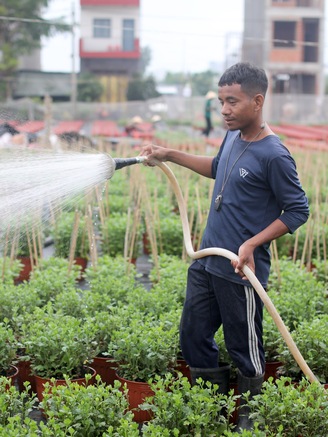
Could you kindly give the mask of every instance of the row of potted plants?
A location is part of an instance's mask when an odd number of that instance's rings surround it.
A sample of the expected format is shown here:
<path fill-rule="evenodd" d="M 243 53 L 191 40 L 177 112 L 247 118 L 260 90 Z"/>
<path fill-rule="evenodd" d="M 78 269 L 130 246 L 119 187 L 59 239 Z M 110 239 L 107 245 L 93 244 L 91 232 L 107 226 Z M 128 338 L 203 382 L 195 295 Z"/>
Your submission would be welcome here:
<path fill-rule="evenodd" d="M 68 351 L 73 342 L 65 329 L 61 338 L 58 320 L 65 321 L 67 329 L 72 324 L 75 335 L 81 332 L 78 327 L 82 321 L 84 326 L 89 326 L 88 335 L 83 332 L 82 338 L 89 346 L 94 344 L 94 349 L 82 352 L 84 360 L 89 360 L 97 354 L 110 354 L 113 359 L 124 363 L 127 368 L 130 359 L 129 354 L 135 359 L 136 350 L 122 347 L 122 339 L 128 344 L 129 336 L 134 339 L 132 345 L 138 343 L 133 335 L 137 330 L 141 335 L 155 332 L 150 328 L 158 328 L 159 334 L 155 343 L 140 340 L 141 344 L 156 357 L 156 366 L 161 365 L 156 354 L 160 348 L 161 337 L 172 328 L 174 333 L 172 347 L 169 351 L 172 363 L 178 356 L 177 326 L 183 300 L 184 281 L 187 265 L 184 261 L 163 256 L 160 265 L 160 278 L 155 270 L 150 274 L 154 281 L 154 287 L 148 292 L 139 284 L 135 282 L 135 266 L 131 272 L 130 264 L 123 259 L 107 257 L 100 258 L 98 275 L 91 267 L 87 272 L 90 278 L 91 290 L 79 290 L 76 286 L 73 273 L 67 276 L 67 261 L 58 259 L 43 261 L 33 274 L 30 282 L 16 286 L 6 284 L 2 285 L 2 297 L 9 290 L 19 292 L 19 297 L 4 305 L 4 312 L 8 317 L 22 348 L 25 348 L 25 357 L 32 358 L 32 334 L 42 331 L 42 326 L 48 326 L 47 335 L 41 340 L 46 352 L 39 352 L 41 359 L 52 358 L 50 351 L 61 351 L 58 344 Z M 303 308 L 303 318 L 300 307 L 298 314 L 300 330 L 307 328 L 308 335 L 298 338 L 298 345 L 303 354 L 322 382 L 326 382 L 327 375 L 324 357 L 325 339 L 319 337 L 324 333 L 327 320 L 325 316 L 325 289 L 319 281 L 312 282 L 314 275 L 305 271 L 307 280 L 302 280 L 302 295 L 313 295 L 313 289 L 319 290 L 318 299 L 323 304 L 314 306 L 315 321 L 313 329 L 310 322 L 302 324 L 301 320 L 308 321 L 308 308 Z M 286 350 L 281 343 L 277 346 L 273 340 L 276 351 L 275 359 L 283 361 L 286 374 L 288 361 Z M 271 325 L 265 331 L 267 347 L 271 344 L 268 336 L 274 333 L 277 340 L 277 329 Z M 117 274 L 122 278 L 122 269 L 125 264 L 130 270 L 120 281 Z M 60 360 L 57 355 L 57 363 L 52 362 L 50 368 L 56 366 L 58 372 Z M 51 281 L 49 274 L 52 264 L 55 274 Z M 90 328 L 93 322 L 100 323 L 98 328 Z M 144 352 L 138 355 L 141 360 L 148 355 Z M 168 343 L 167 338 L 162 349 L 167 350 Z M 290 275 L 289 265 L 286 261 L 286 272 Z M 142 327 L 141 319 L 148 329 L 136 329 Z M 273 282 L 269 292 L 275 293 Z M 151 345 L 158 348 L 155 352 L 151 349 Z M 110 281 L 110 276 L 114 269 L 114 277 Z M 311 285 L 307 291 L 303 284 Z M 81 342 L 75 341 L 74 348 Z M 295 367 L 292 357 L 289 361 Z M 317 338 L 310 337 L 316 332 Z M 73 355 L 80 357 L 76 350 Z M 295 324 L 291 324 L 296 334 Z M 311 339 L 312 345 L 306 342 Z M 221 346 L 222 355 L 225 349 Z M 318 312 L 319 307 L 323 315 Z M 142 360 L 140 366 L 144 366 Z"/>
<path fill-rule="evenodd" d="M 71 245 L 58 243 L 57 256 L 48 260 L 37 259 L 29 282 L 14 286 L 15 263 L 3 261 L 3 279 L 0 296 L 3 303 L 2 322 L 15 337 L 11 349 L 22 353 L 17 358 L 18 364 L 27 359 L 33 372 L 43 371 L 43 375 L 74 379 L 85 364 L 93 365 L 99 356 L 113 365 L 123 386 L 130 376 L 145 383 L 152 377 L 160 385 L 171 371 L 175 371 L 179 356 L 178 323 L 184 297 L 187 263 L 181 257 L 181 252 L 176 252 L 177 258 L 173 257 L 171 250 L 176 247 L 182 248 L 182 240 L 180 219 L 175 211 L 174 197 L 166 185 L 160 188 L 164 202 L 154 201 L 154 207 L 146 208 L 145 227 L 139 226 L 141 220 L 139 198 L 135 191 L 131 190 L 131 196 L 125 196 L 126 186 L 122 178 L 120 187 L 115 187 L 121 202 L 125 207 L 133 205 L 134 210 L 126 210 L 122 222 L 123 233 L 114 225 L 122 216 L 115 213 L 120 209 L 111 203 L 99 202 L 100 235 L 102 239 L 102 250 L 105 254 L 85 271 L 85 277 L 90 289 L 79 288 L 78 280 L 80 269 L 77 265 L 69 266 L 67 250 Z M 303 268 L 301 263 L 294 263 L 289 259 L 279 260 L 279 267 L 272 273 L 268 291 L 278 310 L 294 336 L 303 355 L 322 383 L 327 381 L 327 367 L 325 361 L 326 340 L 321 338 L 327 323 L 327 277 L 325 267 L 318 261 L 315 269 L 310 273 Z M 152 406 L 148 402 L 142 407 L 149 417 L 149 409 L 153 415 L 148 425 L 144 427 L 143 435 L 181 435 L 185 432 L 201 436 L 206 424 L 206 409 L 208 401 L 204 393 L 199 394 L 200 404 L 193 407 L 194 422 L 183 413 L 184 426 L 180 421 L 176 428 L 170 428 L 167 421 L 155 421 L 164 414 L 162 407 L 168 400 L 164 397 L 165 392 L 172 393 L 175 381 L 169 380 L 170 390 L 164 385 L 162 400 Z M 141 241 L 136 237 L 138 229 L 153 231 L 156 243 L 156 253 L 152 253 L 154 268 L 150 276 L 154 286 L 148 291 L 139 283 L 135 268 L 122 255 L 126 248 L 121 241 Z M 270 318 L 265 315 L 264 334 L 268 360 L 270 355 L 279 362 L 283 373 L 299 379 L 300 375 L 293 367 L 294 363 Z M 201 229 L 202 222 L 199 218 L 204 210 L 200 201 L 189 210 L 191 228 Z M 67 222 L 70 230 L 65 237 L 72 239 L 73 213 L 62 213 L 63 223 Z M 68 423 L 55 423 L 54 419 L 50 422 L 59 434 L 66 425 L 65 432 L 74 432 Z M 217 336 L 222 358 L 226 355 L 222 333 L 218 332 Z M 196 389 L 186 386 L 186 398 L 197 397 Z M 166 238 L 164 232 L 165 228 L 176 237 L 165 247 Z M 146 184 L 143 188 L 152 198 L 159 193 Z M 192 188 L 206 194 L 206 187 L 202 187 L 192 179 Z M 257 415 L 262 429 L 253 431 L 261 433 L 269 426 Z M 118 251 L 111 252 L 117 235 L 117 241 L 122 245 Z M 284 435 L 279 426 L 274 425 L 276 434 L 265 435 Z M 61 224 L 57 223 L 53 232 L 56 240 Z M 160 391 L 160 386 L 154 390 L 154 385 L 147 394 L 153 395 Z M 233 432 L 225 425 L 224 431 L 218 425 L 218 432 Z M 186 179 L 184 188 L 187 196 L 190 180 Z M 122 424 L 122 433 L 133 435 L 133 425 L 129 434 Z M 59 248 L 65 246 L 65 254 L 60 258 Z M 318 398 L 320 407 L 325 408 L 319 392 Z M 154 172 L 151 177 L 156 179 L 157 186 L 160 178 Z M 82 231 L 85 248 L 86 234 L 85 227 Z M 109 185 L 108 194 L 110 199 L 113 185 Z M 166 404 L 166 414 L 170 413 L 170 404 Z M 47 334 L 36 338 L 39 331 L 42 335 L 45 329 Z M 197 426 L 196 415 L 202 424 Z M 176 393 L 184 391 L 180 385 Z M 88 225 L 81 220 L 82 228 Z M 132 230 L 128 229 L 127 223 L 131 223 Z M 124 418 L 125 425 L 131 419 Z M 76 425 L 83 428 L 87 425 Z"/>
<path fill-rule="evenodd" d="M 33 437 L 40 436 L 58 437 L 70 435 L 74 436 L 131 437 L 142 435 L 150 437 L 171 436 L 231 436 L 242 435 L 234 431 L 234 427 L 229 419 L 235 410 L 236 398 L 232 391 L 227 395 L 216 394 L 216 385 L 206 384 L 191 386 L 187 378 L 168 373 L 163 377 L 156 377 L 150 384 L 153 393 L 140 405 L 141 409 L 151 413 L 150 420 L 138 426 L 134 419 L 133 412 L 129 409 L 127 388 L 116 381 L 111 385 L 105 385 L 97 376 L 95 384 L 80 385 L 67 379 L 65 385 L 55 385 L 45 384 L 43 400 L 40 405 L 47 419 L 38 424 L 29 417 L 37 403 L 35 395 L 28 392 L 28 383 L 20 394 L 5 377 L 0 377 L 0 403 L 2 414 L 0 420 L 0 434 L 12 437 L 25 436 Z M 243 437 L 279 437 L 304 435 L 314 437 L 327 435 L 328 425 L 326 406 L 327 393 L 320 384 L 314 383 L 310 384 L 306 379 L 302 379 L 297 386 L 291 383 L 291 379 L 282 377 L 274 382 L 271 378 L 263 384 L 263 389 L 261 394 L 248 401 L 255 424 L 253 431 L 242 431 Z"/>
<path fill-rule="evenodd" d="M 90 290 L 76 291 L 74 274 L 78 271 L 67 274 L 67 261 L 58 259 L 43 260 L 39 269 L 35 270 L 30 282 L 15 287 L 8 285 L 2 287 L 1 297 L 5 300 L 10 299 L 2 305 L 2 316 L 10 319 L 12 324 L 20 323 L 16 312 L 23 312 L 26 307 L 30 313 L 34 306 L 42 307 L 49 301 L 53 302 L 56 310 L 61 309 L 64 313 L 83 317 L 85 303 L 89 309 L 96 305 L 91 302 L 95 298 L 99 308 L 105 311 L 121 302 L 127 303 L 132 302 L 134 309 L 138 304 L 143 311 L 151 312 L 161 312 L 165 307 L 168 311 L 169 306 L 179 310 L 183 302 L 185 274 L 187 267 L 187 263 L 177 261 L 168 265 L 166 260 L 172 260 L 172 258 L 163 256 L 160 269 L 161 275 L 159 282 L 155 269 L 151 274 L 154 284 L 153 289 L 146 293 L 142 285 L 134 283 L 136 271 L 129 266 L 130 274 L 123 273 L 125 262 L 122 258 L 105 257 L 99 259 L 99 268 L 96 273 L 91 267 L 88 271 L 88 275 L 93 296 L 90 295 Z M 270 296 L 286 324 L 293 331 L 304 320 L 311 320 L 315 318 L 320 322 L 320 314 L 327 314 L 327 304 L 325 284 L 317 280 L 313 274 L 298 268 L 286 260 L 281 269 L 281 274 L 284 278 L 281 284 L 293 284 L 293 294 L 285 285 L 277 286 L 274 281 L 274 274 L 269 289 Z M 268 326 L 264 331 L 267 347 L 268 358 L 278 359 L 279 350 L 276 344 L 280 337 L 270 318 L 265 313 L 264 320 Z M 170 289 L 170 280 L 173 291 L 172 301 L 161 291 Z M 177 268 L 181 268 L 180 281 L 177 273 Z M 118 277 L 125 274 L 124 282 Z M 114 269 L 114 274 L 108 270 Z M 173 268 L 180 265 L 184 267 Z"/>
<path fill-rule="evenodd" d="M 142 166 L 134 166 L 115 173 L 101 193 L 77 202 L 65 203 L 62 213 L 54 215 L 50 228 L 40 229 L 42 225 L 38 223 L 38 235 L 41 243 L 46 235 L 51 234 L 55 241 L 56 256 L 67 258 L 69 254 L 75 212 L 77 208 L 80 212 L 80 220 L 75 251 L 76 257 L 90 256 L 90 247 L 87 218 L 91 204 L 94 214 L 94 222 L 98 222 L 102 253 L 113 256 L 117 254 L 124 255 L 124 251 L 131 252 L 134 259 L 143 251 L 143 236 L 147 233 L 147 249 L 154 257 L 158 254 L 183 255 L 183 242 L 180 219 L 175 196 L 166 176 L 158 169 L 151 170 Z M 311 216 L 306 226 L 300 228 L 295 234 L 282 237 L 277 240 L 277 254 L 280 259 L 284 255 L 301 260 L 309 266 L 310 259 L 312 269 L 319 263 L 326 260 L 327 209 L 325 205 L 325 188 L 316 186 L 315 193 L 311 184 L 308 188 L 305 180 L 304 185 L 312 201 Z M 186 202 L 192 238 L 197 248 L 201 238 L 209 206 L 212 181 L 205 178 L 201 178 L 175 165 L 174 171 L 179 182 Z M 31 254 L 32 232 L 27 239 L 23 231 L 19 244 L 19 255 L 29 258 Z M 138 180 L 138 184 L 132 184 L 132 180 Z"/>

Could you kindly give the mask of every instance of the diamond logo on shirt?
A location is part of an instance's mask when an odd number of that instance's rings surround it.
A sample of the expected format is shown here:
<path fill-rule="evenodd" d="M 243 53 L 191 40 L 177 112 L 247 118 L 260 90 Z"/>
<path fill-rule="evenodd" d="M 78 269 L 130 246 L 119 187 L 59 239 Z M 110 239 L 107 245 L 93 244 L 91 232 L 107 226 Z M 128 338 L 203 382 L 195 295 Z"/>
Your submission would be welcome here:
<path fill-rule="evenodd" d="M 245 178 L 248 174 L 248 171 L 242 168 L 239 168 L 239 172 L 241 177 Z"/>

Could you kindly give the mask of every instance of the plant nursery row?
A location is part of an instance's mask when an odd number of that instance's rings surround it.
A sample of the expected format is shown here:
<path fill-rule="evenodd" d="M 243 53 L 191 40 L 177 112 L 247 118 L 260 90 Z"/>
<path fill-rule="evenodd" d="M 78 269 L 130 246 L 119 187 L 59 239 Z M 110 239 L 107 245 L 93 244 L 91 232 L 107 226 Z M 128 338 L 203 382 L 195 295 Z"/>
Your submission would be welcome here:
<path fill-rule="evenodd" d="M 307 224 L 294 234 L 281 238 L 272 245 L 272 268 L 267 292 L 318 382 L 310 383 L 303 375 L 268 312 L 264 310 L 264 338 L 267 366 L 262 393 L 249 401 L 255 426 L 253 431 L 236 434 L 235 427 L 239 398 L 236 386 L 236 370 L 225 348 L 222 329 L 216 333 L 215 339 L 219 347 L 221 362 L 229 363 L 232 367 L 229 396 L 222 395 L 209 383 L 192 386 L 188 367 L 182 357 L 179 342 L 179 324 L 185 293 L 187 270 L 191 262 L 185 254 L 180 214 L 173 190 L 160 169 L 135 166 L 116 173 L 110 181 L 87 195 L 55 207 L 22 231 L 19 236 L 8 234 L 0 261 L 0 399 L 0 436 L 102 436 L 173 436 L 207 437 L 240 435 L 247 436 L 324 437 L 328 435 L 328 363 L 327 348 L 328 305 L 327 242 L 328 212 L 325 155 L 300 153 L 297 157 L 301 180 L 310 201 L 311 215 Z M 187 209 L 192 245 L 198 250 L 206 219 L 213 184 L 172 165 L 182 189 Z M 151 267 L 147 278 L 151 286 L 146 288 L 137 260 L 146 256 Z M 51 256 L 46 256 L 46 247 L 51 248 Z"/>

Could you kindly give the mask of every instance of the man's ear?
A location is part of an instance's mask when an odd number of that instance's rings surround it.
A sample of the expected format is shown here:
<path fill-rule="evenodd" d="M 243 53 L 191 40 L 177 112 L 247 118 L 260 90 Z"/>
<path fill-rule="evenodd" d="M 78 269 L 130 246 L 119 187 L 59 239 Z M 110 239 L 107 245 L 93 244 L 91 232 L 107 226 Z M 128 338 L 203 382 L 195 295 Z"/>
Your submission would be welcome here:
<path fill-rule="evenodd" d="M 261 94 L 256 94 L 253 99 L 254 103 L 254 110 L 257 111 L 261 110 L 263 108 L 264 102 L 264 96 Z"/>

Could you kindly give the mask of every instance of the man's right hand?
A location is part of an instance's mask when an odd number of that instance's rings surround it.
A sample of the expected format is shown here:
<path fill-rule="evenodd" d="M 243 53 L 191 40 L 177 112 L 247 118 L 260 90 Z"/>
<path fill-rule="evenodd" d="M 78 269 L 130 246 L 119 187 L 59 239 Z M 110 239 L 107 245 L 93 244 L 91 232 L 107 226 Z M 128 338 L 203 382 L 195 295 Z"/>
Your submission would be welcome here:
<path fill-rule="evenodd" d="M 139 156 L 146 156 L 147 160 L 144 161 L 144 165 L 149 166 L 154 166 L 156 165 L 154 161 L 155 160 L 160 161 L 162 162 L 167 161 L 167 154 L 169 149 L 153 144 L 148 144 L 142 147 L 142 148 Z"/>

